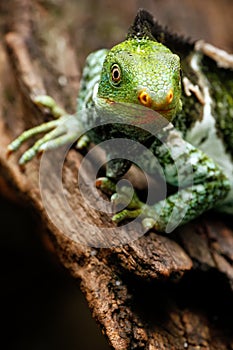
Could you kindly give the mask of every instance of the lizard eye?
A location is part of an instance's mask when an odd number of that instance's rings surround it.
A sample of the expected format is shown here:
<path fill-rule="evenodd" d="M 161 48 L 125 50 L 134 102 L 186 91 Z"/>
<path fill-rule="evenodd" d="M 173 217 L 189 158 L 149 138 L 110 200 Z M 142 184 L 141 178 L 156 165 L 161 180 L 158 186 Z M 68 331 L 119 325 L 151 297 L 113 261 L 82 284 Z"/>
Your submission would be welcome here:
<path fill-rule="evenodd" d="M 121 72 L 120 67 L 116 64 L 114 64 L 111 69 L 111 79 L 114 84 L 119 84 L 121 80 Z"/>

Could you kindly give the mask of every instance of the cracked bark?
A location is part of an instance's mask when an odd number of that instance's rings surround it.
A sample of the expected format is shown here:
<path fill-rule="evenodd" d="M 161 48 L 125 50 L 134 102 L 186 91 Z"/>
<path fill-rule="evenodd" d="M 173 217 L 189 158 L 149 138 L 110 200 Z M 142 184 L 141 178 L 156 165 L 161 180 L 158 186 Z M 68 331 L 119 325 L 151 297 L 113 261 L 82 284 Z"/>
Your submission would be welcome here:
<path fill-rule="evenodd" d="M 7 6 L 7 31 L 5 38 L 5 46 L 0 45 L 0 76 L 1 80 L 0 93 L 1 110 L 0 121 L 0 177 L 1 192 L 13 200 L 29 203 L 35 210 L 40 218 L 62 263 L 76 279 L 81 280 L 81 287 L 94 317 L 107 337 L 112 347 L 117 350 L 130 349 L 222 349 L 233 349 L 232 325 L 233 251 L 233 236 L 232 225 L 223 218 L 208 214 L 184 227 L 168 237 L 152 232 L 125 246 L 108 249 L 94 249 L 79 244 L 67 236 L 50 222 L 43 207 L 38 186 L 39 160 L 35 159 L 21 172 L 17 164 L 20 151 L 8 160 L 5 155 L 6 147 L 11 140 L 26 128 L 36 125 L 50 118 L 47 112 L 36 107 L 33 102 L 33 96 L 43 93 L 47 93 L 52 96 L 64 107 L 74 112 L 80 73 L 76 61 L 74 49 L 70 43 L 69 33 L 58 26 L 47 41 L 42 41 L 49 29 L 46 23 L 39 23 L 38 13 L 44 10 L 42 2 L 23 1 L 10 1 Z M 64 166 L 64 184 L 75 214 L 94 224 L 103 223 L 108 226 L 112 225 L 108 218 L 95 213 L 84 203 L 74 180 L 82 159 L 82 155 L 71 149 Z M 61 89 L 58 82 L 61 76 L 69 83 Z M 89 234 L 80 230 L 80 236 Z M 65 221 L 62 213 L 56 213 Z"/>

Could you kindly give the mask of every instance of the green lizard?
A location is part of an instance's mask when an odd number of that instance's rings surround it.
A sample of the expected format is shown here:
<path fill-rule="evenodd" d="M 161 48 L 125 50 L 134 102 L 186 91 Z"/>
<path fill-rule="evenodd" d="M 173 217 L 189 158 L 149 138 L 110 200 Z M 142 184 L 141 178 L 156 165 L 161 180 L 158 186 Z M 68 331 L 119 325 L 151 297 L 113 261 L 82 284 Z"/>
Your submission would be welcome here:
<path fill-rule="evenodd" d="M 26 131 L 8 146 L 8 152 L 16 151 L 24 141 L 41 132 L 49 132 L 22 155 L 19 164 L 25 164 L 41 151 L 53 149 L 67 143 L 78 140 L 78 147 L 87 146 L 89 138 L 96 143 L 116 137 L 127 137 L 143 144 L 154 154 L 163 169 L 167 182 L 174 186 L 182 186 L 179 191 L 152 205 L 145 204 L 134 194 L 129 204 L 127 188 L 123 187 L 119 192 L 115 193 L 114 179 L 118 179 L 125 174 L 131 165 L 131 161 L 126 158 L 127 151 L 120 147 L 116 150 L 106 149 L 108 162 L 106 172 L 107 177 L 96 180 L 98 187 L 104 191 L 112 194 L 112 201 L 116 203 L 127 203 L 126 207 L 112 217 L 115 222 L 136 217 L 143 212 L 142 224 L 147 229 L 154 228 L 159 231 L 172 231 L 167 228 L 171 215 L 173 215 L 174 227 L 189 221 L 211 208 L 216 207 L 233 215 L 233 114 L 232 107 L 233 75 L 231 70 L 218 68 L 215 61 L 194 48 L 194 44 L 186 42 L 162 29 L 145 10 L 140 10 L 127 36 L 126 40 L 109 50 L 104 49 L 90 54 L 87 58 L 83 72 L 78 100 L 77 113 L 71 118 L 48 96 L 39 96 L 35 102 L 49 108 L 54 115 L 59 118 Z M 161 126 L 157 138 L 134 121 L 132 127 L 128 123 L 115 126 L 111 119 L 110 124 L 98 126 L 97 119 L 103 114 L 111 115 L 111 108 L 115 105 L 137 106 L 143 115 L 143 109 L 158 112 L 167 123 Z M 150 174 L 156 173 L 155 165 L 148 161 L 146 168 Z M 82 135 L 85 129 L 89 129 L 86 135 Z M 190 166 L 192 171 L 186 172 Z M 137 157 L 143 158 L 143 153 Z M 181 65 L 183 74 L 181 78 Z M 171 120 L 175 128 L 170 124 Z"/>

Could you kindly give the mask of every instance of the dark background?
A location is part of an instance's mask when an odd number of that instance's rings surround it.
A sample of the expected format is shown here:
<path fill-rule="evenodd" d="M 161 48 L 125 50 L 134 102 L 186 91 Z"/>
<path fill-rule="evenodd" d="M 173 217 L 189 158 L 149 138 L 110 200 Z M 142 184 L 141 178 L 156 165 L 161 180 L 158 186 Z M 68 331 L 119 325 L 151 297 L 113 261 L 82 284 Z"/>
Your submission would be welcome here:
<path fill-rule="evenodd" d="M 50 250 L 39 223 L 33 213 L 31 209 L 13 203 L 3 198 L 4 188 L 0 185 L 0 221 L 1 243 L 1 323 L 2 343 L 5 349 L 43 350 L 50 349 L 64 350 L 87 349 L 103 350 L 108 348 L 107 343 L 92 318 L 86 302 L 77 285 L 60 264 Z M 151 11 L 161 24 L 166 25 L 173 31 L 194 39 L 204 39 L 222 48 L 232 52 L 233 48 L 232 22 L 233 14 L 233 0 L 151 0 L 137 1 L 129 0 L 125 1 L 99 0 L 72 0 L 66 1 L 60 0 L 34 1 L 38 7 L 38 15 L 43 20 L 51 21 L 51 27 L 56 27 L 56 21 L 64 21 L 64 13 L 68 14 L 69 21 L 64 22 L 64 28 L 68 28 L 77 52 L 78 62 L 82 67 L 86 55 L 93 50 L 104 47 L 109 47 L 122 40 L 139 7 L 143 7 Z M 0 24 L 3 29 L 6 14 L 5 9 L 0 3 Z"/>

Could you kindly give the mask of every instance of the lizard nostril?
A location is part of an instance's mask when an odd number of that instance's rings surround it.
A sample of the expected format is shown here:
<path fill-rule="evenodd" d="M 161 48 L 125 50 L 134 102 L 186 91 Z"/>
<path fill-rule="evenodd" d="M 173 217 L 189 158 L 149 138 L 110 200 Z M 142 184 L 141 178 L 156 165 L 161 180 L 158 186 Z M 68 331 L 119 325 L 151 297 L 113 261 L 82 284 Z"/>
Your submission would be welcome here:
<path fill-rule="evenodd" d="M 146 91 L 143 91 L 139 93 L 138 98 L 139 102 L 143 105 L 147 107 L 151 107 L 152 103 L 152 100 L 150 96 Z"/>
<path fill-rule="evenodd" d="M 174 90 L 170 89 L 166 97 L 166 101 L 169 105 L 172 101 L 174 96 L 173 91 Z"/>

